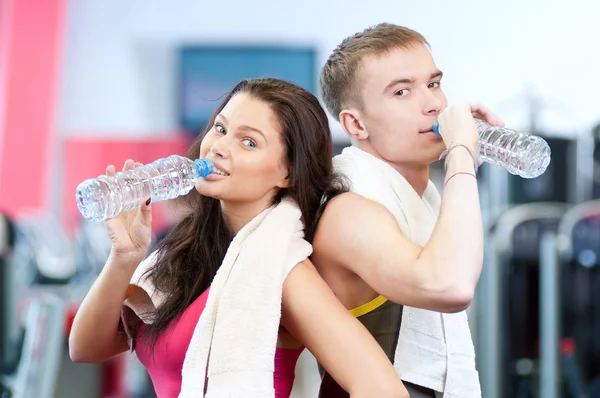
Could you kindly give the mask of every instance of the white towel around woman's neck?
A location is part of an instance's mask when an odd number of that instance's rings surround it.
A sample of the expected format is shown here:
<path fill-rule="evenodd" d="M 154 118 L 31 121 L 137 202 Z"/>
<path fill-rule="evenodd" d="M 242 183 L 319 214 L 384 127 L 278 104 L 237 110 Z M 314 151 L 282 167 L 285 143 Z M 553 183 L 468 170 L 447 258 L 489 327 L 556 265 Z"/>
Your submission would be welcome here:
<path fill-rule="evenodd" d="M 204 397 L 219 398 L 257 398 L 274 397 L 274 358 L 281 315 L 282 287 L 287 276 L 293 267 L 307 258 L 312 252 L 312 246 L 305 240 L 300 210 L 292 200 L 285 198 L 277 205 L 270 207 L 258 215 L 240 230 L 229 246 L 222 264 L 212 282 L 205 308 L 198 321 L 184 360 L 180 398 Z M 152 254 L 136 270 L 131 283 L 144 289 L 152 300 L 152 304 L 155 308 L 159 306 L 163 298 L 144 274 L 156 259 Z M 148 304 L 130 299 L 125 302 L 145 323 L 152 322 L 147 315 Z"/>
<path fill-rule="evenodd" d="M 476 398 L 481 396 L 478 374 L 475 367 L 475 354 L 465 310 L 454 314 L 446 314 L 404 306 L 398 342 L 394 360 L 395 369 L 403 380 L 441 392 L 445 398 Z M 393 214 L 405 236 L 412 241 L 422 246 L 426 245 L 437 222 L 441 201 L 438 191 L 430 180 L 422 198 L 416 192 L 403 176 L 390 165 L 370 154 L 355 147 L 344 148 L 341 155 L 334 157 L 335 170 L 346 175 L 352 186 L 352 191 L 381 203 Z"/>

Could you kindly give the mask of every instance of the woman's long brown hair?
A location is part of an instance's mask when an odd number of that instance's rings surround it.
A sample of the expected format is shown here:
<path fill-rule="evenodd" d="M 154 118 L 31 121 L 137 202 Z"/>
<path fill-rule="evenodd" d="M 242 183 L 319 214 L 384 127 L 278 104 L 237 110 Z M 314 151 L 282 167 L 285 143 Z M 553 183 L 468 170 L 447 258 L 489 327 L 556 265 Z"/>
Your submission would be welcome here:
<path fill-rule="evenodd" d="M 305 229 L 305 239 L 312 241 L 319 217 L 327 201 L 346 189 L 344 182 L 334 173 L 332 164 L 333 144 L 327 116 L 316 97 L 302 88 L 291 83 L 276 79 L 267 78 L 242 81 L 227 95 L 210 120 L 204 132 L 191 146 L 186 156 L 195 160 L 198 156 L 202 139 L 213 126 L 215 118 L 233 96 L 239 93 L 246 93 L 268 104 L 277 116 L 282 134 L 286 159 L 290 167 L 289 187 L 280 191 L 274 202 L 287 195 L 296 201 L 301 211 Z M 148 271 L 148 276 L 158 290 L 166 294 L 165 299 L 153 315 L 154 321 L 143 332 L 152 350 L 159 336 L 209 287 L 222 262 L 233 237 L 232 231 L 224 217 L 218 200 L 200 195 L 195 189 L 183 198 L 188 214 L 157 244 L 158 255 L 156 264 Z"/>

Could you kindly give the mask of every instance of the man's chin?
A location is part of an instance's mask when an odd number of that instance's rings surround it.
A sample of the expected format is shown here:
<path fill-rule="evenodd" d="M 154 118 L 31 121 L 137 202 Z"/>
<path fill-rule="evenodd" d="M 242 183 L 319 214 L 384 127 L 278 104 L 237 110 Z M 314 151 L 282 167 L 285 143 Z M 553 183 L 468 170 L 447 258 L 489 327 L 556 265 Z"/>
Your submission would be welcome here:
<path fill-rule="evenodd" d="M 442 143 L 441 145 L 436 145 L 436 147 L 432 149 L 431 153 L 430 164 L 440 160 L 440 157 L 445 150 L 446 150 L 446 146 Z"/>

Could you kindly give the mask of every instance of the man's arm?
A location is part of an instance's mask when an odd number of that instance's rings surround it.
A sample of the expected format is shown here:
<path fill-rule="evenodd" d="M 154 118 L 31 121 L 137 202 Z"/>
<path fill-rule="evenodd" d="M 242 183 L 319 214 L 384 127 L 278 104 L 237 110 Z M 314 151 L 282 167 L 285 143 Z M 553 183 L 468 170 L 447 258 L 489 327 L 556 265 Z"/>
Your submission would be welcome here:
<path fill-rule="evenodd" d="M 384 207 L 378 203 L 351 193 L 340 195 L 329 203 L 320 221 L 313 244 L 314 250 L 319 259 L 319 266 L 340 266 L 356 274 L 377 292 L 390 300 L 401 304 L 443 312 L 455 312 L 465 309 L 471 303 L 483 264 L 483 227 L 476 179 L 472 175 L 458 174 L 449 181 L 444 191 L 439 219 L 428 243 L 422 247 L 410 241 L 404 236 L 392 214 Z M 447 178 L 458 172 L 473 172 L 473 160 L 467 150 L 456 148 L 449 154 Z"/>

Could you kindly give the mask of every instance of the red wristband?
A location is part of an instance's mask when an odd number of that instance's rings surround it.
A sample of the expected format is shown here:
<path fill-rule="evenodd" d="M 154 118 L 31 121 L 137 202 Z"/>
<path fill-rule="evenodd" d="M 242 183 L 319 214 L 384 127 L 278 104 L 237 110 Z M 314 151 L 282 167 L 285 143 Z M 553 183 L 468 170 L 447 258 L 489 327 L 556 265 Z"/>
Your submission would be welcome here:
<path fill-rule="evenodd" d="M 475 178 L 476 180 L 476 176 L 474 173 L 466 172 L 457 172 L 453 174 L 445 181 L 444 186 L 445 187 L 450 180 L 454 177 L 461 174 L 468 175 L 469 175 Z"/>

